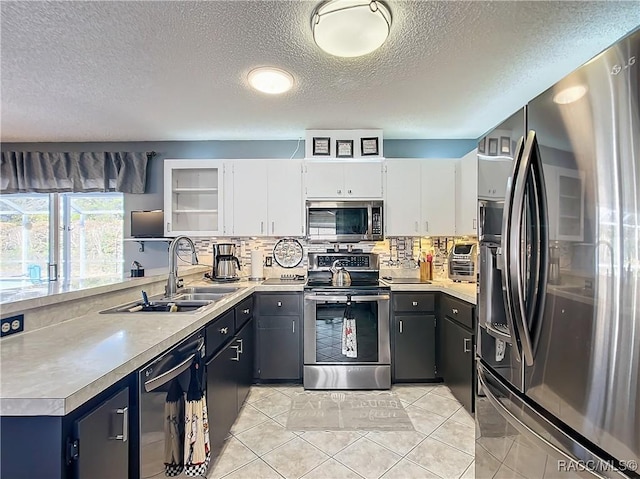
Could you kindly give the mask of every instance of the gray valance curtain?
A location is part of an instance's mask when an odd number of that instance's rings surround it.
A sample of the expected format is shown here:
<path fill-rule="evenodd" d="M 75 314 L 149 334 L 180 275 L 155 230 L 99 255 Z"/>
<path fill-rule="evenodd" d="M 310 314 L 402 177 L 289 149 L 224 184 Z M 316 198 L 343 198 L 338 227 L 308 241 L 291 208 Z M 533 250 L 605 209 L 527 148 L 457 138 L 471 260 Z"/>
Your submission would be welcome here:
<path fill-rule="evenodd" d="M 117 192 L 141 194 L 145 192 L 147 163 L 153 153 L 103 152 L 98 153 L 82 152 L 49 153 L 45 152 L 20 152 L 2 151 L 0 163 L 0 193 L 14 193 L 33 192 L 44 193 L 67 192 Z"/>

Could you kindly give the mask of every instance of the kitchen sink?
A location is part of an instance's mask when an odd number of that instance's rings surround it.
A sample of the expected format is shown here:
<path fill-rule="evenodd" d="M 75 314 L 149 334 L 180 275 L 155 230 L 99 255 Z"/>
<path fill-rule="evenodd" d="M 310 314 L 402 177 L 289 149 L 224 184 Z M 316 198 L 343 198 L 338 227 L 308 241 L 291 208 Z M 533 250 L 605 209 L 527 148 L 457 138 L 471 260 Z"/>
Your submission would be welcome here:
<path fill-rule="evenodd" d="M 216 294 L 224 296 L 234 293 L 242 288 L 237 287 L 215 286 L 196 286 L 194 287 L 186 287 L 179 290 L 177 294 L 181 295 L 186 294 L 194 294 L 205 293 Z"/>
<path fill-rule="evenodd" d="M 214 303 L 214 300 L 196 300 L 177 298 L 179 299 L 169 300 L 165 299 L 152 301 L 146 305 L 141 301 L 136 301 L 105 310 L 99 312 L 104 314 L 115 313 L 145 313 L 149 312 L 156 313 L 187 313 L 200 310 Z M 175 304 L 179 310 L 171 311 L 171 304 Z"/>

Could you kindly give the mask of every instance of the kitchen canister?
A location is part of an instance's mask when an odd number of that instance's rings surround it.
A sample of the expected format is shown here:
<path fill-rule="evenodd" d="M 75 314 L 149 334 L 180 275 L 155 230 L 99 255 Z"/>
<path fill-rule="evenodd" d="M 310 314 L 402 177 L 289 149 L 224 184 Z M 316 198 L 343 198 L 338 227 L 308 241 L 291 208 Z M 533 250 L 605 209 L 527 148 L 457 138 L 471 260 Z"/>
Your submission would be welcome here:
<path fill-rule="evenodd" d="M 264 280 L 263 263 L 263 252 L 260 250 L 251 250 L 251 274 L 249 279 L 255 281 Z"/>

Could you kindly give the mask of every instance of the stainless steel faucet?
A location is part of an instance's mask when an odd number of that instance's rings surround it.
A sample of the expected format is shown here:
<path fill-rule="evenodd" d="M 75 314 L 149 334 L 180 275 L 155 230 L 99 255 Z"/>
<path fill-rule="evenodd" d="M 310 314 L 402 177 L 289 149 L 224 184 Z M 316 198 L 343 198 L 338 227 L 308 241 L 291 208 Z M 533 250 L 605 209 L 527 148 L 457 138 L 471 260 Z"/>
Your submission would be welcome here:
<path fill-rule="evenodd" d="M 169 250 L 169 271 L 167 283 L 165 290 L 165 296 L 169 298 L 173 297 L 176 293 L 181 284 L 178 283 L 182 281 L 177 274 L 177 257 L 178 245 L 183 239 L 188 244 L 191 250 L 192 254 L 191 264 L 193 265 L 197 264 L 196 248 L 192 240 L 186 236 L 178 236 L 170 243 Z"/>

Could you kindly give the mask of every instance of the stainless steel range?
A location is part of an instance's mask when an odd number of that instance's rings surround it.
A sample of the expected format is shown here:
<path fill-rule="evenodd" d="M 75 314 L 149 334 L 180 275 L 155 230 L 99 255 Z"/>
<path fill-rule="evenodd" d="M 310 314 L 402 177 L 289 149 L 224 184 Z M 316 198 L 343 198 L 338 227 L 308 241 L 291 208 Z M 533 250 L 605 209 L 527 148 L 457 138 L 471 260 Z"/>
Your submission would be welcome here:
<path fill-rule="evenodd" d="M 304 370 L 303 381 L 305 389 L 389 389 L 391 385 L 389 315 L 390 288 L 379 285 L 379 262 L 377 254 L 357 252 L 329 252 L 325 253 L 309 253 L 308 279 L 304 296 Z M 337 261 L 338 266 L 346 268 L 351 278 L 351 285 L 344 287 L 333 286 L 331 269 Z"/>

